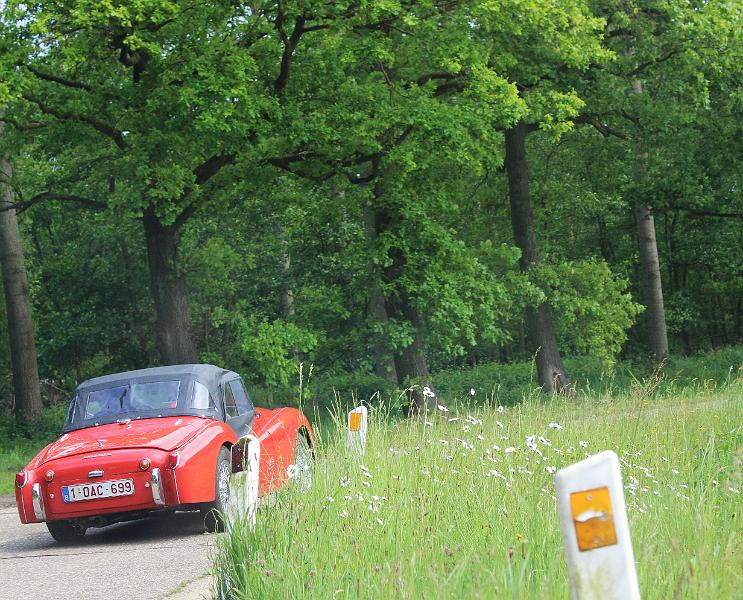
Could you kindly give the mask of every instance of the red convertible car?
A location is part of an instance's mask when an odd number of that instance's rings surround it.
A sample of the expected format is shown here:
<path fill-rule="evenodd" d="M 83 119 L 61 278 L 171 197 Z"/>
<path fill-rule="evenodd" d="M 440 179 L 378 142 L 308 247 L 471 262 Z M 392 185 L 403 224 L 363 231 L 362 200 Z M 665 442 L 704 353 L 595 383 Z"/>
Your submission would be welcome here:
<path fill-rule="evenodd" d="M 254 407 L 239 374 L 210 365 L 196 364 L 151 368 L 90 379 L 79 386 L 72 398 L 61 436 L 38 453 L 16 477 L 16 501 L 22 523 L 45 522 L 53 538 L 66 544 L 80 539 L 88 528 L 139 518 L 156 511 L 201 510 L 208 530 L 217 529 L 230 500 L 230 477 L 243 469 L 248 433 L 260 441 L 259 497 L 274 492 L 294 478 L 304 488 L 311 484 L 314 435 L 307 418 L 296 408 L 263 409 Z"/>

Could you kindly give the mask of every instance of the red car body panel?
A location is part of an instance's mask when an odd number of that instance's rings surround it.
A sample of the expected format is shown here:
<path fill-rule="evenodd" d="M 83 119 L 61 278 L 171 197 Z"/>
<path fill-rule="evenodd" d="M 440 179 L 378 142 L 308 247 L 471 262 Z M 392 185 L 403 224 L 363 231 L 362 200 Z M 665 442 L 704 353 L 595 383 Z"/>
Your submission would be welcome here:
<path fill-rule="evenodd" d="M 256 415 L 253 426 L 253 434 L 260 442 L 261 453 L 260 457 L 259 496 L 271 493 L 281 488 L 288 479 L 288 468 L 293 462 L 296 439 L 299 431 L 306 431 L 310 438 L 311 446 L 314 447 L 314 435 L 308 421 L 299 410 L 292 408 L 282 408 L 274 410 L 257 409 Z"/>
<path fill-rule="evenodd" d="M 194 416 L 170 416 L 103 425 L 70 431 L 39 452 L 24 469 L 26 479 L 22 487 L 16 486 L 16 499 L 20 519 L 24 524 L 49 520 L 89 517 L 171 508 L 188 508 L 215 500 L 215 470 L 221 447 L 231 448 L 238 440 L 232 429 L 222 421 Z M 257 408 L 252 433 L 260 442 L 259 494 L 263 495 L 281 488 L 288 481 L 287 468 L 293 461 L 297 436 L 305 434 L 314 448 L 314 436 L 311 426 L 301 411 L 291 408 L 271 410 Z M 63 501 L 62 486 L 100 482 L 131 478 L 135 492 L 131 495 L 68 502 Z M 160 469 L 161 504 L 154 500 L 152 479 L 154 469 Z M 39 484 L 42 514 L 36 514 L 32 489 L 35 483 Z M 140 469 L 140 460 L 147 458 L 150 462 L 146 470 Z M 45 473 L 53 470 L 53 480 L 45 481 Z M 103 470 L 103 475 L 93 479 L 90 473 Z"/>

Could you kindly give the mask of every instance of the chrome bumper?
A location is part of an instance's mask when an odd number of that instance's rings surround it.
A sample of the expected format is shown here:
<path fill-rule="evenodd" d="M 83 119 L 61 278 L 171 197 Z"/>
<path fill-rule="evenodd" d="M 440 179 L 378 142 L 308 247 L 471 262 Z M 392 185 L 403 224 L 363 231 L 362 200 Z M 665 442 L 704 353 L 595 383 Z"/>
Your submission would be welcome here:
<path fill-rule="evenodd" d="M 39 483 L 34 483 L 32 486 L 32 503 L 33 507 L 34 515 L 37 521 L 45 521 L 46 519 L 42 492 L 41 487 Z"/>
<path fill-rule="evenodd" d="M 153 500 L 156 504 L 161 505 L 165 504 L 162 484 L 161 473 L 160 468 L 153 468 L 151 474 L 151 485 Z"/>

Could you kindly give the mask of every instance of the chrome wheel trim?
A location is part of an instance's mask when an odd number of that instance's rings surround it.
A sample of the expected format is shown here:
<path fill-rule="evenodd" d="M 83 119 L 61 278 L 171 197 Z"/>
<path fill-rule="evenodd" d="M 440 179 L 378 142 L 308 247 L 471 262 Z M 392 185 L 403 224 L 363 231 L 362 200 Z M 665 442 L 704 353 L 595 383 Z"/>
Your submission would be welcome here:
<path fill-rule="evenodd" d="M 229 484 L 231 472 L 230 465 L 226 462 L 221 462 L 218 469 L 217 480 L 218 499 L 222 507 L 226 507 L 230 499 L 230 486 Z"/>

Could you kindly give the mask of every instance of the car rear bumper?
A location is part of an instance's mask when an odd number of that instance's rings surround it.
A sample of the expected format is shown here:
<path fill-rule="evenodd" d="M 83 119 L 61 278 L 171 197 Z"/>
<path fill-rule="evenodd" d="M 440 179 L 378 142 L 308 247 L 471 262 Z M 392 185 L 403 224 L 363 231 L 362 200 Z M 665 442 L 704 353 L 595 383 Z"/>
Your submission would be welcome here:
<path fill-rule="evenodd" d="M 64 460 L 48 462 L 37 470 L 30 471 L 25 486 L 16 489 L 16 497 L 19 515 L 22 523 L 30 523 L 62 519 L 78 518 L 170 508 L 180 504 L 177 481 L 175 470 L 166 466 L 168 457 L 166 452 L 147 449 L 136 452 L 132 450 L 109 453 L 107 460 L 73 465 L 65 464 Z M 73 501 L 65 500 L 62 488 L 66 486 L 101 483 L 115 480 L 131 480 L 134 488 L 133 494 Z M 149 468 L 143 471 L 137 467 L 139 460 L 146 455 L 150 462 Z M 49 469 L 55 472 L 51 482 L 44 481 L 44 475 Z M 137 470 L 131 470 L 132 463 Z"/>

